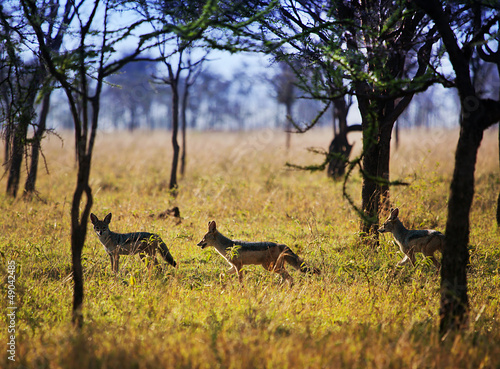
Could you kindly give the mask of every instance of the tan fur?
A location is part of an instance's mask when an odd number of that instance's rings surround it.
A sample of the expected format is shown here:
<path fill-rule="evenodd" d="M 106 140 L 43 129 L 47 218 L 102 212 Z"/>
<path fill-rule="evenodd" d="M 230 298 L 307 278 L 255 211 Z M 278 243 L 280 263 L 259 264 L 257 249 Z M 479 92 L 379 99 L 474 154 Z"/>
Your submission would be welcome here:
<path fill-rule="evenodd" d="M 283 280 L 292 283 L 293 279 L 285 268 L 285 262 L 289 263 L 293 267 L 303 272 L 311 272 L 316 274 L 320 273 L 319 269 L 307 267 L 303 261 L 286 245 L 269 242 L 247 242 L 232 240 L 224 236 L 217 230 L 215 221 L 209 222 L 209 230 L 198 244 L 202 249 L 208 246 L 214 247 L 221 256 L 229 263 L 231 267 L 228 271 L 229 274 L 237 273 L 241 283 L 243 277 L 241 268 L 245 265 L 260 265 L 268 271 L 280 274 Z"/>
<path fill-rule="evenodd" d="M 397 265 L 403 265 L 410 261 L 414 265 L 416 260 L 415 255 L 416 252 L 421 252 L 425 256 L 430 258 L 438 270 L 440 269 L 440 264 L 433 254 L 437 251 L 442 252 L 444 248 L 445 236 L 441 233 L 434 230 L 410 230 L 406 229 L 398 217 L 399 213 L 399 208 L 391 209 L 391 214 L 378 231 L 381 233 L 387 232 L 391 232 L 405 257 Z"/>

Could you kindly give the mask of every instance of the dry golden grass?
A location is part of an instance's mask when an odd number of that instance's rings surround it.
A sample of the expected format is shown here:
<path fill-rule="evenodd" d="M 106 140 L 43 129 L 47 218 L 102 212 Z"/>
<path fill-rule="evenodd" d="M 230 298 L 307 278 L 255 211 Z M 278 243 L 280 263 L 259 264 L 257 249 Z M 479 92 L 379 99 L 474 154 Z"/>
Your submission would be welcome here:
<path fill-rule="evenodd" d="M 471 215 L 470 326 L 464 333 L 441 342 L 437 334 L 439 299 L 439 279 L 432 266 L 421 259 L 416 268 L 404 268 L 394 275 L 394 266 L 401 256 L 390 236 L 383 236 L 379 251 L 368 250 L 358 239 L 359 218 L 342 197 L 342 184 L 327 179 L 325 174 L 286 170 L 284 163 L 309 164 L 323 159 L 304 150 L 308 147 L 328 147 L 331 131 L 317 130 L 293 138 L 291 151 L 284 150 L 285 135 L 279 132 L 189 132 L 187 174 L 179 182 L 179 195 L 174 200 L 167 191 L 171 159 L 170 136 L 164 132 L 111 133 L 99 132 L 92 164 L 93 212 L 101 217 L 112 211 L 111 230 L 122 232 L 145 230 L 160 233 L 179 265 L 177 270 L 167 266 L 159 273 L 149 273 L 138 257 L 122 257 L 119 275 L 112 275 L 108 258 L 89 225 L 84 253 L 85 293 L 84 313 L 86 322 L 81 333 L 75 333 L 70 324 L 72 287 L 70 259 L 70 226 L 69 211 L 76 180 L 72 136 L 64 133 L 64 144 L 54 136 L 45 141 L 44 150 L 50 174 L 39 172 L 39 198 L 29 202 L 0 195 L 0 253 L 2 274 L 9 260 L 16 260 L 16 366 L 34 368 L 402 368 L 498 368 L 500 364 L 500 275 L 500 235 L 494 221 L 496 198 L 499 189 L 498 130 L 486 132 L 477 165 L 475 198 Z M 410 186 L 391 189 L 394 205 L 400 207 L 402 220 L 408 227 L 445 229 L 449 183 L 453 168 L 457 131 L 415 130 L 403 132 L 399 149 L 392 152 L 391 177 L 409 182 Z M 278 278 L 257 267 L 248 267 L 243 286 L 233 277 L 218 278 L 228 267 L 214 251 L 196 248 L 210 220 L 216 220 L 220 231 L 230 237 L 248 240 L 266 240 L 286 243 L 309 262 L 322 269 L 322 276 L 304 276 L 291 270 L 295 283 L 291 288 L 281 286 Z M 172 219 L 158 219 L 155 215 L 173 206 L 179 206 L 183 220 L 179 226 Z M 360 198 L 361 178 L 354 174 L 347 188 L 355 200 Z M 357 147 L 359 153 L 360 137 L 356 135 Z M 9 363 L 5 354 L 0 363 Z M 6 297 L 6 281 L 1 290 Z"/>

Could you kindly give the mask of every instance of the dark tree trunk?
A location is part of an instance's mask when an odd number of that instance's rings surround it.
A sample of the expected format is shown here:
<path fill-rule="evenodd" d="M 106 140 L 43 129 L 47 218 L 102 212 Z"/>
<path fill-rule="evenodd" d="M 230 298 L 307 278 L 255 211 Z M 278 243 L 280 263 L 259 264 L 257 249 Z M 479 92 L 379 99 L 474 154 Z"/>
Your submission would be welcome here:
<path fill-rule="evenodd" d="M 456 36 L 450 25 L 450 19 L 439 2 L 431 2 L 418 0 L 417 4 L 431 17 L 438 29 L 456 74 L 455 82 L 460 98 L 461 107 L 460 126 L 460 134 L 455 155 L 455 167 L 450 188 L 450 196 L 448 202 L 448 216 L 445 235 L 446 240 L 442 258 L 441 279 L 440 333 L 443 337 L 449 332 L 462 328 L 466 323 L 468 318 L 467 267 L 469 260 L 468 248 L 470 223 L 469 218 L 474 192 L 474 175 L 478 149 L 482 139 L 484 130 L 500 119 L 500 102 L 491 100 L 482 100 L 477 97 L 472 81 L 470 71 L 470 59 L 472 52 L 470 44 L 464 45 L 465 50 L 458 45 Z"/>
<path fill-rule="evenodd" d="M 46 120 L 49 112 L 50 104 L 50 93 L 47 93 L 44 97 L 38 126 L 34 135 L 32 146 L 31 162 L 29 172 L 25 184 L 24 195 L 30 197 L 35 191 L 36 182 L 38 169 L 39 158 L 41 145 L 41 141 L 46 130 Z"/>
<path fill-rule="evenodd" d="M 181 128 L 182 130 L 181 135 L 182 143 L 181 158 L 180 173 L 183 177 L 185 173 L 186 161 L 186 132 L 187 124 L 186 120 L 187 120 L 186 116 L 189 94 L 189 84 L 186 82 L 182 98 L 181 115 Z"/>
<path fill-rule="evenodd" d="M 75 326 L 81 327 L 83 323 L 82 309 L 84 294 L 83 267 L 82 266 L 82 252 L 86 236 L 88 220 L 93 201 L 91 190 L 89 185 L 90 163 L 91 155 L 85 155 L 79 159 L 77 186 L 74 193 L 71 211 L 71 220 L 72 228 L 71 237 L 72 265 L 74 286 L 73 295 L 73 300 L 72 321 Z M 80 221 L 80 206 L 84 193 L 86 196 L 86 201 Z M 84 144 L 81 141 L 79 145 Z"/>
<path fill-rule="evenodd" d="M 337 126 L 337 117 L 338 113 L 335 104 L 332 107 L 332 125 L 334 138 L 336 137 L 338 133 Z"/>
<path fill-rule="evenodd" d="M 179 156 L 179 146 L 177 138 L 178 134 L 179 118 L 179 100 L 177 80 L 171 78 L 172 98 L 172 139 L 173 155 L 171 173 L 170 178 L 169 189 L 174 196 L 176 196 L 178 184 L 177 183 L 177 175 Z"/>
<path fill-rule="evenodd" d="M 367 110 L 362 113 L 363 121 L 363 168 L 364 172 L 362 192 L 362 208 L 364 212 L 365 219 L 363 220 L 361 230 L 373 239 L 373 247 L 378 246 L 378 233 L 377 231 L 380 211 L 390 207 L 389 186 L 389 175 L 390 155 L 392 132 L 395 120 L 393 114 L 385 115 L 379 110 L 377 114 L 373 114 L 373 111 L 377 111 L 376 107 L 371 106 L 368 108 L 372 113 L 367 114 Z M 380 105 L 381 101 L 374 104 Z"/>
<path fill-rule="evenodd" d="M 4 140 L 5 144 L 4 151 L 4 159 L 3 166 L 8 167 L 11 153 L 12 151 L 13 139 L 12 141 L 13 134 L 13 130 L 12 115 L 11 117 L 10 112 L 9 110 L 6 114 L 7 118 L 7 122 L 4 131 Z"/>
<path fill-rule="evenodd" d="M 22 162 L 26 145 L 28 127 L 30 122 L 31 114 L 25 111 L 21 116 L 13 133 L 11 155 L 9 159 L 9 171 L 7 183 L 7 194 L 15 198 L 17 195 L 19 188 Z"/>
<path fill-rule="evenodd" d="M 462 118 L 460 136 L 457 146 L 455 157 L 455 168 L 450 188 L 450 195 L 448 203 L 448 217 L 446 225 L 446 243 L 443 252 L 441 274 L 441 287 L 440 330 L 442 336 L 450 330 L 455 330 L 464 326 L 467 320 L 468 303 L 467 286 L 467 275 L 466 270 L 469 259 L 468 247 L 469 239 L 469 216 L 474 193 L 474 173 L 478 150 L 484 132 L 477 128 L 474 116 Z"/>
<path fill-rule="evenodd" d="M 359 123 L 346 128 L 345 132 L 339 132 L 334 138 L 331 143 L 329 147 L 329 151 L 330 159 L 328 166 L 327 172 L 329 177 L 336 179 L 341 178 L 345 173 L 345 169 L 351 152 L 352 146 L 347 139 L 347 134 L 351 132 L 362 131 L 362 127 Z"/>
<path fill-rule="evenodd" d="M 82 309 L 84 294 L 84 286 L 82 260 L 82 252 L 86 237 L 88 222 L 93 201 L 92 191 L 89 183 L 91 167 L 91 162 L 98 122 L 99 111 L 100 105 L 99 98 L 102 87 L 102 83 L 98 83 L 96 89 L 95 97 L 91 100 L 92 108 L 92 115 L 89 119 L 86 113 L 88 100 L 84 95 L 82 104 L 85 108 L 83 111 L 83 118 L 81 122 L 77 112 L 76 104 L 72 102 L 72 112 L 75 123 L 75 146 L 77 154 L 78 169 L 77 178 L 77 183 L 73 198 L 71 210 L 71 239 L 72 261 L 74 288 L 73 297 L 72 323 L 77 327 L 81 327 L 83 323 Z M 80 211 L 84 194 L 85 200 L 83 210 L 80 215 Z M 91 121 L 90 134 L 88 131 L 87 122 Z M 87 91 L 85 83 L 82 90 Z"/>
<path fill-rule="evenodd" d="M 374 248 L 378 243 L 378 234 L 377 230 L 378 216 L 378 212 L 380 200 L 380 189 L 375 180 L 378 174 L 378 166 L 380 151 L 380 147 L 378 142 L 377 125 L 372 119 L 363 118 L 363 150 L 364 154 L 363 159 L 363 169 L 365 174 L 363 178 L 362 193 L 362 209 L 364 213 L 364 218 L 361 225 L 361 231 L 368 236 L 373 236 Z"/>
<path fill-rule="evenodd" d="M 482 100 L 470 95 L 461 99 L 462 111 L 460 121 L 461 128 L 455 156 L 455 167 L 450 188 L 450 196 L 448 202 L 448 216 L 445 235 L 446 242 L 442 257 L 441 280 L 440 335 L 445 336 L 448 332 L 458 330 L 466 325 L 468 318 L 467 269 L 469 262 L 469 254 L 468 250 L 470 226 L 469 217 L 474 195 L 474 176 L 478 150 L 483 137 L 484 130 L 500 120 L 500 101 Z M 473 109 L 468 109 L 472 100 L 476 102 Z"/>
<path fill-rule="evenodd" d="M 345 173 L 345 169 L 352 149 L 352 145 L 348 142 L 347 138 L 347 134 L 344 132 L 336 135 L 330 144 L 328 153 L 329 155 L 329 161 L 327 170 L 327 174 L 330 178 L 334 179 L 338 179 L 343 177 Z"/>
<path fill-rule="evenodd" d="M 383 181 L 379 184 L 380 196 L 380 203 L 381 211 L 387 211 L 391 208 L 390 203 L 389 181 L 390 179 L 389 175 L 390 171 L 390 159 L 391 145 L 392 133 L 394 122 L 388 121 L 390 122 L 384 121 L 381 125 L 379 140 L 379 147 L 378 170 L 377 177 Z"/>

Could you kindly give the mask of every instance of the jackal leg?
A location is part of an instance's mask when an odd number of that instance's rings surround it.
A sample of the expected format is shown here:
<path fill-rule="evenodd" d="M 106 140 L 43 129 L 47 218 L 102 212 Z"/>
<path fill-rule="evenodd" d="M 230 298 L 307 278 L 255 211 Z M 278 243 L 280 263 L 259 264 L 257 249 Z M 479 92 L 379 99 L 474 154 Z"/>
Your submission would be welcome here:
<path fill-rule="evenodd" d="M 404 258 L 397 263 L 397 266 L 401 266 L 407 264 L 410 260 L 409 256 L 405 254 Z"/>
<path fill-rule="evenodd" d="M 280 275 L 282 279 L 282 283 L 284 282 L 288 282 L 290 285 L 291 287 L 293 284 L 293 279 L 291 275 L 283 268 L 281 270 L 277 271 L 276 272 Z"/>
<path fill-rule="evenodd" d="M 435 258 L 434 253 L 435 255 L 435 251 L 440 250 L 442 253 L 442 239 L 437 237 L 434 237 L 423 250 L 423 252 L 424 256 L 429 257 L 437 269 L 440 270 L 440 265 L 439 261 Z"/>
<path fill-rule="evenodd" d="M 434 255 L 432 255 L 428 257 L 432 258 L 431 259 L 433 263 L 439 272 L 440 268 L 440 264 L 438 260 L 436 259 Z"/>
<path fill-rule="evenodd" d="M 225 273 L 221 273 L 219 276 L 219 279 L 221 282 L 227 273 L 228 275 L 237 273 L 241 283 L 242 276 L 240 276 L 240 272 L 241 273 L 235 266 L 236 265 L 231 264 L 230 270 L 229 268 Z"/>
<path fill-rule="evenodd" d="M 113 272 L 117 273 L 119 268 L 119 254 L 117 253 L 109 253 L 111 263 L 111 267 Z"/>

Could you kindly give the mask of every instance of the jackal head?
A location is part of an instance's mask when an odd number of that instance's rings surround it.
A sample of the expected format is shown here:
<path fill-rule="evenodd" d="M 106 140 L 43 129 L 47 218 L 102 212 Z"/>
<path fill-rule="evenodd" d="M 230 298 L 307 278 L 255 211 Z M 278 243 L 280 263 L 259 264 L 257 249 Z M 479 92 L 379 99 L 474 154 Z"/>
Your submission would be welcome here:
<path fill-rule="evenodd" d="M 94 227 L 94 231 L 95 231 L 98 237 L 100 237 L 106 233 L 109 232 L 109 224 L 111 220 L 112 215 L 110 212 L 102 221 L 97 218 L 97 216 L 92 213 L 91 213 L 90 217 L 92 223 Z"/>
<path fill-rule="evenodd" d="M 216 225 L 215 221 L 212 221 L 208 223 L 208 231 L 197 245 L 203 249 L 208 246 L 212 246 L 215 245 L 216 241 L 216 234 L 217 232 Z"/>
<path fill-rule="evenodd" d="M 395 209 L 391 209 L 391 211 L 390 215 L 380 228 L 379 227 L 378 232 L 383 233 L 388 232 L 392 232 L 394 228 L 394 226 L 399 214 L 399 209 L 397 208 Z"/>

